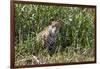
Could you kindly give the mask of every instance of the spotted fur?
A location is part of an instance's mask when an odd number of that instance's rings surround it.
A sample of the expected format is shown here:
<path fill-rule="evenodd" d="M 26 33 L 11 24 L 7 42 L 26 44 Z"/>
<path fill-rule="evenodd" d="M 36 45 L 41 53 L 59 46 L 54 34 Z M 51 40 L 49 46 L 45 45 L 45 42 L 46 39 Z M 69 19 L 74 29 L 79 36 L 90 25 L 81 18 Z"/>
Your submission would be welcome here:
<path fill-rule="evenodd" d="M 60 25 L 60 23 L 56 21 L 52 21 L 51 25 L 47 26 L 49 27 L 44 28 L 44 30 L 40 32 L 37 36 L 37 41 L 41 41 L 43 46 L 47 49 L 48 52 L 51 56 L 55 51 L 55 46 L 57 35 L 59 31 Z"/>

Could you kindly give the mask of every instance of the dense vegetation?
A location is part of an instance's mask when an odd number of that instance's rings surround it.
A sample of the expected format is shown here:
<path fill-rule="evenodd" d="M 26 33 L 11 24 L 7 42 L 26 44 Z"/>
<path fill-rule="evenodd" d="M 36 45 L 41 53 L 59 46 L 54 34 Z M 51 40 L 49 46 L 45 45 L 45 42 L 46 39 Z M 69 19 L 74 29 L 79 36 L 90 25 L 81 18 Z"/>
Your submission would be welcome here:
<path fill-rule="evenodd" d="M 31 56 L 34 56 L 34 53 L 42 63 L 63 63 L 76 62 L 93 61 L 94 59 L 94 35 L 95 31 L 94 29 L 94 25 L 95 9 L 92 8 L 76 7 L 58 6 L 60 7 L 54 5 L 54 6 L 39 5 L 29 4 L 15 4 L 15 28 L 16 38 L 15 55 L 15 61 L 16 65 L 22 65 L 33 64 L 37 64 L 33 57 Z M 46 50 L 41 47 L 41 44 L 37 44 L 35 40 L 36 35 L 41 31 L 42 31 L 44 27 L 48 26 L 52 20 L 57 20 L 61 22 L 61 27 L 58 35 L 57 38 L 56 48 L 57 52 L 51 57 L 49 55 L 46 51 Z"/>

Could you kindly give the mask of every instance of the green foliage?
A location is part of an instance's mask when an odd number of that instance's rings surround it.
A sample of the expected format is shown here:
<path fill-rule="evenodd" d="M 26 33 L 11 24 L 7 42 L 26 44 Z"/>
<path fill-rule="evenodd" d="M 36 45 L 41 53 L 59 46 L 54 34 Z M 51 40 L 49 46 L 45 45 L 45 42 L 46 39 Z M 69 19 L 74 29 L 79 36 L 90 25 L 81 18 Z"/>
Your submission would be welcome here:
<path fill-rule="evenodd" d="M 25 58 L 25 56 L 33 55 L 35 51 L 35 53 L 38 57 L 43 57 L 43 59 L 41 58 L 42 61 L 44 59 L 45 62 L 49 63 L 53 62 L 55 63 L 60 62 L 59 60 L 66 62 L 70 62 L 72 61 L 76 62 L 82 60 L 81 59 L 85 61 L 90 58 L 90 62 L 92 57 L 93 60 L 94 56 L 90 54 L 90 53 L 94 54 L 92 52 L 94 48 L 94 32 L 95 34 L 94 25 L 95 10 L 93 8 L 75 7 L 59 6 L 49 6 L 43 5 L 25 4 L 15 4 L 15 24 L 16 42 L 15 50 L 16 52 L 16 61 L 20 61 L 18 60 Z M 41 47 L 41 44 L 36 43 L 35 38 L 38 33 L 43 30 L 43 28 L 49 25 L 51 20 L 57 20 L 61 22 L 61 27 L 59 33 L 57 37 L 57 41 L 56 46 L 58 53 L 55 53 L 53 57 L 52 55 L 51 59 L 47 59 L 51 57 L 50 56 L 48 58 L 48 52 L 47 54 L 46 50 Z M 72 56 L 77 58 L 77 61 L 73 58 L 72 57 Z M 63 55 L 59 54 L 62 53 L 63 53 Z M 79 58 L 80 60 L 78 60 Z M 84 57 L 81 57 L 82 56 Z"/>

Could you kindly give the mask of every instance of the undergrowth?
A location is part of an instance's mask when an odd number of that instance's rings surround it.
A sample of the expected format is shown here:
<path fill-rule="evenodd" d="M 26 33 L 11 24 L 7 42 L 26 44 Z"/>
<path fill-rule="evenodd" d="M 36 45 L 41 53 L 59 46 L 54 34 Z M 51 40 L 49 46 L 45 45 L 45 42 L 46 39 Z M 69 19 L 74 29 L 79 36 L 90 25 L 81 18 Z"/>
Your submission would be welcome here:
<path fill-rule="evenodd" d="M 35 55 L 42 64 L 60 63 L 64 63 L 81 62 L 94 61 L 95 57 L 94 56 L 95 51 L 94 50 L 94 36 L 95 30 L 94 25 L 95 9 L 93 8 L 80 7 L 76 7 L 58 6 L 60 7 L 53 5 L 55 6 L 43 5 L 25 4 L 15 4 L 15 30 L 16 36 L 15 41 L 16 39 L 15 45 L 16 43 L 15 50 L 15 65 L 19 66 L 20 65 L 25 65 L 38 64 L 34 58 L 33 59 L 33 55 L 34 57 Z M 50 56 L 46 50 L 42 47 L 41 43 L 39 44 L 37 44 L 35 40 L 36 36 L 39 32 L 43 30 L 43 28 L 49 25 L 51 20 L 59 20 L 61 23 L 61 27 L 59 31 L 59 33 L 57 37 L 56 48 L 56 52 L 52 55 L 54 56 Z"/>

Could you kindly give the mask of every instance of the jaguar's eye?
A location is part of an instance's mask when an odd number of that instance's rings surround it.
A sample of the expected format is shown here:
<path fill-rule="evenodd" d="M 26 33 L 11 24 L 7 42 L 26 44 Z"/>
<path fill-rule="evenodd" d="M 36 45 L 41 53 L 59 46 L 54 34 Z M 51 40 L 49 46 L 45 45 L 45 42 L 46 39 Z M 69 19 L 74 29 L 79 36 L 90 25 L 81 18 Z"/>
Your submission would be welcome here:
<path fill-rule="evenodd" d="M 52 26 L 53 29 L 55 26 Z"/>

